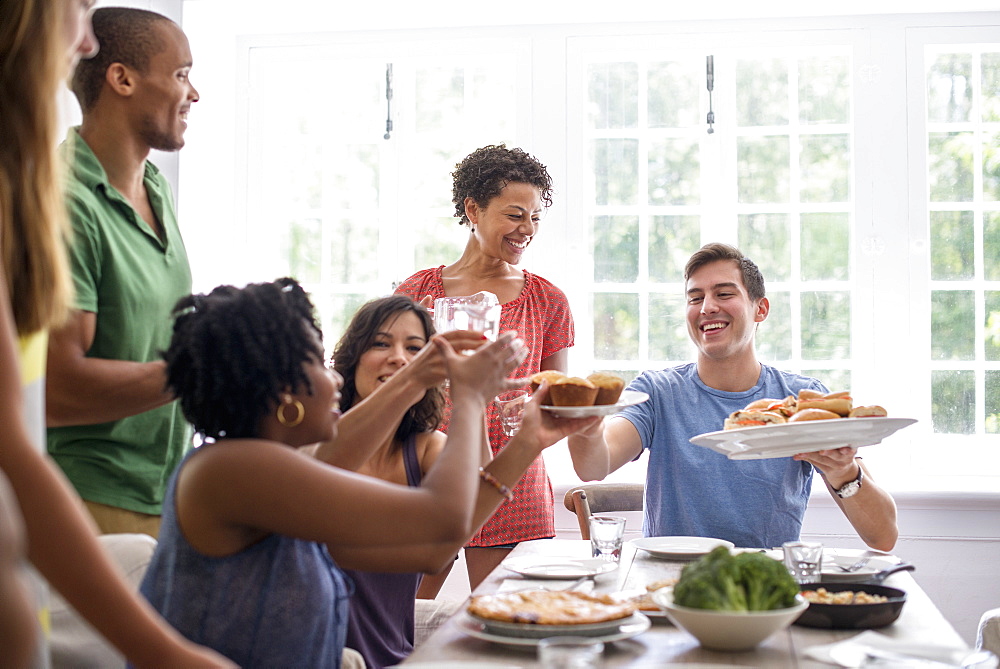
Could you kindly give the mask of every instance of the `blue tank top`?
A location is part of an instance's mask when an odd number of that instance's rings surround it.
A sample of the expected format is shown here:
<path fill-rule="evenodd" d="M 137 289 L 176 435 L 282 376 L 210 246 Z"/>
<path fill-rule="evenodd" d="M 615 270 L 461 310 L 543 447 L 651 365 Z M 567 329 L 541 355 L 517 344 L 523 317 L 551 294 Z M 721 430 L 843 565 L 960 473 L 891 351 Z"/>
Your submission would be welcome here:
<path fill-rule="evenodd" d="M 354 580 L 355 590 L 350 603 L 350 620 L 346 645 L 362 654 L 369 669 L 377 669 L 398 664 L 412 652 L 414 640 L 415 597 L 422 575 L 417 573 L 385 573 L 344 570 Z M 422 476 L 416 452 L 416 438 L 412 435 L 404 444 L 402 453 L 408 484 L 413 487 L 419 487 Z"/>
<path fill-rule="evenodd" d="M 172 476 L 165 497 L 158 545 L 139 590 L 166 619 L 188 639 L 214 649 L 243 667 L 299 667 L 339 669 L 348 621 L 349 584 L 322 544 L 274 534 L 236 554 L 220 558 L 203 556 L 186 541 L 176 521 L 175 497 L 178 474 L 199 449 L 188 454 Z"/>

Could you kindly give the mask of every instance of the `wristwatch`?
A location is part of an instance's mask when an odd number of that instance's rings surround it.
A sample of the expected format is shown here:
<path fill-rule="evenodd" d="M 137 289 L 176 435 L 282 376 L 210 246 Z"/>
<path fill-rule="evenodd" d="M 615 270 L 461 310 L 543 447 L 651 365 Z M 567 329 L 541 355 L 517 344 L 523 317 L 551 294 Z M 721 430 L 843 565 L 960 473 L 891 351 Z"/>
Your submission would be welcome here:
<path fill-rule="evenodd" d="M 860 490 L 863 479 L 863 471 L 859 464 L 859 470 L 856 478 L 844 484 L 839 488 L 834 491 L 841 498 L 848 498 L 853 496 Z"/>

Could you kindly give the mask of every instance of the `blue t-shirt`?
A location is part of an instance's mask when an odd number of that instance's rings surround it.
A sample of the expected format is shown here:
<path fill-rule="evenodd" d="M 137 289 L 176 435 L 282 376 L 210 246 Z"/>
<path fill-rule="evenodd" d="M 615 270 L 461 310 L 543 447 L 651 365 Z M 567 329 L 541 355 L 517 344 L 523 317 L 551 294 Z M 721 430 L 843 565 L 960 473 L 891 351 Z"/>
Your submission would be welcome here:
<path fill-rule="evenodd" d="M 158 544 L 139 590 L 169 623 L 191 641 L 210 647 L 245 668 L 340 668 L 348 622 L 349 583 L 332 560 L 324 544 L 273 534 L 236 554 L 219 558 L 202 555 L 186 541 L 177 523 L 175 501 L 177 476 L 189 459 L 199 451 L 192 451 L 171 477 L 167 489 Z"/>
<path fill-rule="evenodd" d="M 734 461 L 710 449 L 689 443 L 692 436 L 722 430 L 725 417 L 755 400 L 766 398 L 782 399 L 803 389 L 829 392 L 818 380 L 762 365 L 760 377 L 753 388 L 738 393 L 711 389 L 699 379 L 695 362 L 667 369 L 643 372 L 628 388 L 650 394 L 648 402 L 629 407 L 617 415 L 629 420 L 638 431 L 644 449 L 649 449 L 643 530 L 645 536 L 702 536 L 730 540 L 738 547 L 776 547 L 786 541 L 798 539 L 812 483 L 813 467 L 808 463 L 785 458 Z"/>

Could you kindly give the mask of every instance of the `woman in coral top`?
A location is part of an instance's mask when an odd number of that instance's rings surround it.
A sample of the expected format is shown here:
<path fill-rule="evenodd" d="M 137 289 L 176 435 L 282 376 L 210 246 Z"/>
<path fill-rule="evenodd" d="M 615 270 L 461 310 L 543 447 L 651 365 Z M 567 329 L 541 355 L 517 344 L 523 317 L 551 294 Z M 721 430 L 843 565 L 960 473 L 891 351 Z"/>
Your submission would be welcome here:
<path fill-rule="evenodd" d="M 552 181 L 544 165 L 525 151 L 500 145 L 479 148 L 464 159 L 453 173 L 453 200 L 456 218 L 470 230 L 463 255 L 450 265 L 421 270 L 404 281 L 395 291 L 419 300 L 449 296 L 464 296 L 487 290 L 497 296 L 502 307 L 498 331 L 516 330 L 531 352 L 515 373 L 522 378 L 549 369 L 566 372 L 568 348 L 574 344 L 574 323 L 565 293 L 544 278 L 517 267 L 525 251 L 537 233 L 542 213 L 552 202 Z M 465 547 L 470 586 L 474 589 L 507 555 L 518 542 L 554 536 L 553 492 L 541 457 L 537 458 L 513 491 L 514 498 L 502 505 Z M 490 445 L 494 455 L 501 450 L 509 439 L 502 431 L 494 404 L 486 408 Z M 417 597 L 434 598 L 447 574 L 424 579 Z"/>

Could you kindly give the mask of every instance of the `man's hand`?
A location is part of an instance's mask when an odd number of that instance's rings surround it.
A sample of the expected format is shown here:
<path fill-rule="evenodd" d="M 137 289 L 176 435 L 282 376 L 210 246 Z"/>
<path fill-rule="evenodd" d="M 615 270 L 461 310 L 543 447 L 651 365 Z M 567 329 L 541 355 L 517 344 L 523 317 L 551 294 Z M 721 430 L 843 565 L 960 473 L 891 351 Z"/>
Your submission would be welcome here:
<path fill-rule="evenodd" d="M 834 489 L 838 489 L 844 484 L 857 478 L 859 466 L 855 460 L 857 448 L 851 447 L 842 447 L 840 448 L 800 454 L 793 456 L 793 460 L 809 462 L 821 472 L 826 480 Z"/>

